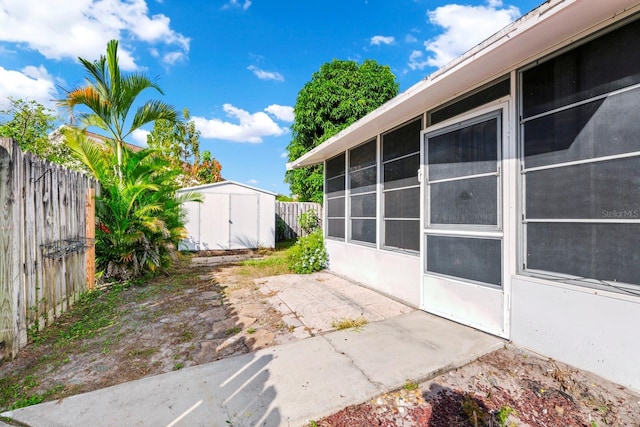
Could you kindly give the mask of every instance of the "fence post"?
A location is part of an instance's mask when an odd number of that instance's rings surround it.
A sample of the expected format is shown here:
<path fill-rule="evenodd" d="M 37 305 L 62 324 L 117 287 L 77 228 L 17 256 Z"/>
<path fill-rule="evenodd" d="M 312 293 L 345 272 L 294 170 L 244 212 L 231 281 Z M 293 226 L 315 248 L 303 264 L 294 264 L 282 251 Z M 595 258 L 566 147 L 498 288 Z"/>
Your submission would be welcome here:
<path fill-rule="evenodd" d="M 19 349 L 19 334 L 16 316 L 15 297 L 14 293 L 21 284 L 17 279 L 18 272 L 14 270 L 14 239 L 19 236 L 15 236 L 14 223 L 22 219 L 14 218 L 15 200 L 14 189 L 12 185 L 13 177 L 13 158 L 14 145 L 12 139 L 0 138 L 0 205 L 2 209 L 0 216 L 0 353 L 3 357 L 14 358 Z"/>
<path fill-rule="evenodd" d="M 85 214 L 86 220 L 86 227 L 85 236 L 89 245 L 86 251 L 85 258 L 86 256 L 86 277 L 88 290 L 95 290 L 95 273 L 96 269 L 95 262 L 95 197 L 96 193 L 95 188 L 88 188 L 86 192 Z"/>

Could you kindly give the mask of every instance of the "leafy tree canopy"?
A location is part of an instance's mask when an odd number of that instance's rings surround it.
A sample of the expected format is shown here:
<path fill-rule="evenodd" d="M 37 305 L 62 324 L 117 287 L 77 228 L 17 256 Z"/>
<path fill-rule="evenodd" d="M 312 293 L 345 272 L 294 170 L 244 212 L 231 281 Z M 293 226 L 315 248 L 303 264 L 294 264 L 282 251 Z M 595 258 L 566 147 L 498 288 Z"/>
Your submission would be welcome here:
<path fill-rule="evenodd" d="M 295 119 L 292 128 L 292 139 L 287 148 L 289 161 L 293 161 L 378 107 L 398 94 L 399 86 L 394 75 L 388 66 L 383 66 L 372 60 L 366 60 L 361 65 L 353 61 L 341 60 L 334 60 L 322 65 L 319 71 L 315 72 L 312 77 L 299 92 L 294 109 Z M 290 184 L 292 193 L 298 195 L 301 201 L 322 202 L 323 174 L 323 166 L 315 166 L 286 172 L 285 181 Z"/>
<path fill-rule="evenodd" d="M 10 106 L 5 110 L 0 110 L 0 136 L 16 139 L 23 151 L 28 151 L 44 159 L 73 168 L 78 170 L 80 163 L 75 160 L 71 151 L 61 140 L 49 137 L 59 120 L 54 111 L 33 100 L 26 100 L 9 98 Z"/>
<path fill-rule="evenodd" d="M 218 182 L 223 180 L 221 173 L 222 166 L 208 151 L 200 152 L 200 132 L 196 129 L 195 124 L 190 118 L 190 111 L 185 107 L 182 114 L 182 118 L 175 121 L 163 120 L 155 120 L 153 129 L 147 137 L 147 141 L 150 148 L 158 150 L 160 154 L 167 158 L 173 166 L 183 171 L 183 174 L 178 177 L 180 184 L 186 186 Z"/>

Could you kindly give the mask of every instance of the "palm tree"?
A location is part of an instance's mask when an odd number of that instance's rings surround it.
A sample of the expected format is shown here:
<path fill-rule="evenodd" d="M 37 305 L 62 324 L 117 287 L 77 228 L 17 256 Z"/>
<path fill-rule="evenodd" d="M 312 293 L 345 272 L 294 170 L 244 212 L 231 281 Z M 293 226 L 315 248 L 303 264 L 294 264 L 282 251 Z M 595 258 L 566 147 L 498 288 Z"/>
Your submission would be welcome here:
<path fill-rule="evenodd" d="M 201 197 L 194 193 L 175 195 L 179 187 L 176 177 L 181 173 L 180 169 L 172 168 L 169 161 L 156 150 L 148 149 L 134 152 L 125 146 L 122 150 L 120 177 L 113 174 L 115 151 L 110 147 L 104 147 L 88 139 L 83 132 L 68 128 L 65 132 L 66 144 L 100 183 L 100 194 L 96 199 L 96 265 L 104 280 L 128 280 L 167 266 L 179 241 L 187 237 L 182 204 L 188 201 L 201 201 Z"/>
<path fill-rule="evenodd" d="M 86 86 L 77 88 L 67 92 L 67 98 L 58 101 L 59 105 L 68 108 L 72 116 L 74 108 L 79 105 L 83 105 L 90 110 L 80 115 L 81 122 L 85 128 L 93 126 L 103 129 L 113 140 L 117 155 L 117 164 L 116 173 L 121 178 L 121 171 L 123 160 L 124 139 L 142 126 L 160 119 L 175 122 L 178 118 L 177 113 L 173 107 L 161 101 L 151 100 L 138 107 L 130 123 L 128 119 L 130 111 L 138 96 L 146 89 L 156 89 L 160 94 L 164 94 L 155 81 L 140 73 L 122 74 L 119 65 L 117 52 L 118 48 L 118 40 L 110 40 L 107 45 L 106 56 L 101 55 L 94 63 L 82 58 L 78 58 L 88 74 Z"/>

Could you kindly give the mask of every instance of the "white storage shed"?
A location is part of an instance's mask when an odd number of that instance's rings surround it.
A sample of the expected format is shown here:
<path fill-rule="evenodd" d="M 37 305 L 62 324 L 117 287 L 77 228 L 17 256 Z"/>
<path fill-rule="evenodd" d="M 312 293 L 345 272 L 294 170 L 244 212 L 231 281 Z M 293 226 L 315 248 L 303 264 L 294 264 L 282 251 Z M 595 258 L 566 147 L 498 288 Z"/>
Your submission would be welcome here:
<path fill-rule="evenodd" d="M 202 195 L 203 202 L 189 202 L 184 205 L 187 212 L 186 223 L 188 238 L 180 243 L 179 249 L 183 251 L 249 249 L 261 247 L 271 248 L 275 247 L 275 200 L 277 194 L 232 181 L 225 181 L 217 183 L 179 189 L 178 194 L 196 192 Z"/>

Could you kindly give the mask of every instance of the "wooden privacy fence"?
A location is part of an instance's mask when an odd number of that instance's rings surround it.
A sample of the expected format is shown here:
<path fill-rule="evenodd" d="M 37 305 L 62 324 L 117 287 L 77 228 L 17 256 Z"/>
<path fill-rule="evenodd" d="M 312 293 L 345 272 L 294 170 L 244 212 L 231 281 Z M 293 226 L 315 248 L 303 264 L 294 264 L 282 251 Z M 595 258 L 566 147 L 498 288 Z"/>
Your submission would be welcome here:
<path fill-rule="evenodd" d="M 301 228 L 298 219 L 301 214 L 313 209 L 320 220 L 320 225 L 322 225 L 322 207 L 319 203 L 305 202 L 284 202 L 276 201 L 276 240 L 279 241 L 300 237 L 306 234 Z"/>
<path fill-rule="evenodd" d="M 41 159 L 29 153 L 22 153 L 17 142 L 10 139 L 0 138 L 0 246 L 0 358 L 15 357 L 20 349 L 27 343 L 27 330 L 41 328 L 69 308 L 83 291 L 93 287 L 95 281 L 94 236 L 95 194 L 96 182 L 85 175 Z"/>

